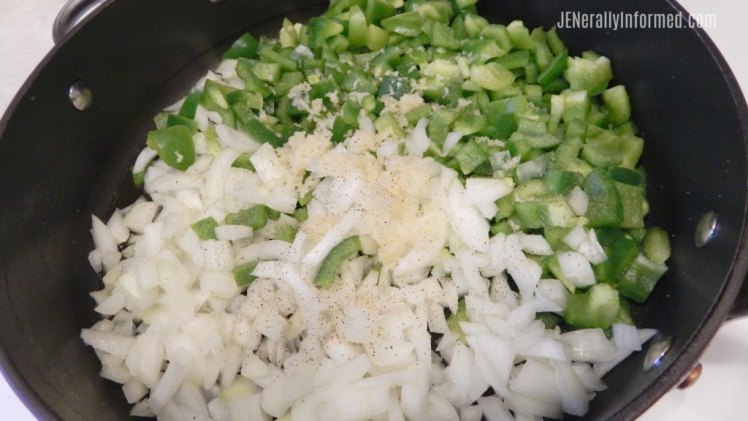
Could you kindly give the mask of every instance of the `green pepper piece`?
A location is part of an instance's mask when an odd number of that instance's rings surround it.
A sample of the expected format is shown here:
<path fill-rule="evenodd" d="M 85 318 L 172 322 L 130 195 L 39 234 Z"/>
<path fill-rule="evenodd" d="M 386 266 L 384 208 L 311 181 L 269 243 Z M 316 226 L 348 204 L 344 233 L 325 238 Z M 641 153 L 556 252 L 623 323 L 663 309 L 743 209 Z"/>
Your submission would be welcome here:
<path fill-rule="evenodd" d="M 407 91 L 409 86 L 409 83 L 407 79 L 392 75 L 386 75 L 382 80 L 382 81 L 377 94 L 378 97 L 387 96 L 392 97 L 396 99 L 400 99 Z"/>
<path fill-rule="evenodd" d="M 256 278 L 252 273 L 256 267 L 259 262 L 255 261 L 254 262 L 250 262 L 240 266 L 237 266 L 233 271 L 233 275 L 237 285 L 241 288 L 245 287 L 251 284 Z"/>
<path fill-rule="evenodd" d="M 506 26 L 499 24 L 489 24 L 482 29 L 481 34 L 484 38 L 489 38 L 495 40 L 498 44 L 502 50 L 507 51 L 512 50 L 513 46 Z M 518 67 L 523 67 L 526 63 L 525 64 Z"/>
<path fill-rule="evenodd" d="M 499 58 L 493 61 L 499 64 L 503 67 L 509 70 L 520 69 L 525 67 L 529 62 L 530 54 L 528 50 L 519 50 L 521 51 L 516 51 Z"/>
<path fill-rule="evenodd" d="M 427 104 L 423 104 L 407 112 L 405 115 L 408 124 L 415 126 L 420 119 L 424 118 L 429 118 L 432 114 L 432 110 L 431 106 Z M 429 134 L 431 140 L 434 141 L 434 138 Z M 432 124 L 429 123 L 429 130 Z M 447 131 L 443 134 L 446 136 Z"/>
<path fill-rule="evenodd" d="M 671 248 L 667 232 L 661 228 L 657 227 L 653 227 L 648 230 L 642 241 L 642 249 L 646 257 L 656 264 L 664 264 L 669 258 L 671 254 Z"/>
<path fill-rule="evenodd" d="M 369 24 L 366 45 L 371 51 L 377 51 L 385 47 L 389 40 L 389 33 L 383 29 L 378 26 L 373 24 Z"/>
<path fill-rule="evenodd" d="M 636 258 L 620 277 L 618 283 L 618 290 L 622 295 L 639 303 L 644 303 L 652 292 L 658 281 L 667 271 L 667 265 L 654 263 L 642 254 L 639 254 Z"/>
<path fill-rule="evenodd" d="M 620 299 L 618 293 L 614 288 L 607 284 L 603 283 L 593 285 L 587 292 L 577 292 L 569 295 L 567 299 L 567 304 L 564 314 L 564 318 L 567 323 L 578 328 L 596 328 L 607 329 L 616 321 L 620 308 Z"/>
<path fill-rule="evenodd" d="M 378 86 L 367 74 L 360 70 L 352 70 L 346 75 L 341 87 L 345 92 L 363 92 L 373 94 L 377 92 Z"/>
<path fill-rule="evenodd" d="M 604 250 L 607 257 L 606 261 L 593 267 L 595 274 L 597 280 L 601 282 L 615 284 L 623 272 L 639 254 L 639 249 L 635 241 L 625 235 L 623 231 L 617 228 L 595 228 L 595 232 L 598 240 Z"/>
<path fill-rule="evenodd" d="M 385 0 L 368 0 L 366 4 L 366 18 L 367 22 L 374 24 L 378 24 L 384 19 L 394 15 L 396 12 L 395 8 L 388 2 Z"/>
<path fill-rule="evenodd" d="M 264 62 L 271 63 L 276 63 L 280 65 L 282 71 L 289 72 L 297 71 L 298 67 L 296 61 L 276 51 L 271 48 L 264 48 L 260 50 L 259 54 L 261 58 Z"/>
<path fill-rule="evenodd" d="M 583 183 L 582 187 L 589 197 L 589 205 L 585 216 L 588 218 L 590 227 L 614 227 L 620 225 L 623 221 L 623 206 L 620 194 L 615 183 L 603 169 L 597 168 L 588 174 Z"/>
<path fill-rule="evenodd" d="M 618 182 L 634 186 L 641 186 L 643 182 L 643 175 L 639 172 L 635 170 L 629 168 L 623 167 L 612 167 L 609 171 L 611 178 L 617 182 Z"/>
<path fill-rule="evenodd" d="M 310 20 L 308 27 L 309 43 L 309 47 L 313 49 L 321 49 L 326 40 L 336 35 L 341 34 L 344 30 L 344 26 L 340 23 L 333 19 L 321 17 L 315 17 Z"/>
<path fill-rule="evenodd" d="M 191 224 L 191 229 L 195 232 L 200 240 L 216 240 L 215 228 L 219 225 L 213 217 L 208 217 Z"/>
<path fill-rule="evenodd" d="M 242 154 L 232 163 L 232 167 L 245 169 L 253 172 L 256 170 L 250 160 L 251 154 Z"/>
<path fill-rule="evenodd" d="M 439 84 L 437 80 L 433 79 L 429 81 L 429 88 L 423 90 L 423 96 L 429 100 L 443 105 L 454 106 L 462 96 L 461 82 L 459 78 L 454 78 L 446 82 Z"/>
<path fill-rule="evenodd" d="M 169 114 L 166 121 L 166 127 L 171 127 L 181 125 L 186 127 L 190 130 L 191 134 L 195 134 L 198 130 L 196 122 L 192 119 L 186 118 L 179 115 Z"/>
<path fill-rule="evenodd" d="M 167 127 L 149 132 L 147 136 L 147 145 L 151 148 L 157 151 L 160 158 L 168 165 L 183 172 L 191 166 L 195 159 L 195 154 L 194 145 L 190 129 L 182 125 L 177 126 Z"/>
<path fill-rule="evenodd" d="M 548 46 L 545 31 L 541 28 L 534 28 L 530 35 L 533 45 L 533 51 L 536 65 L 539 72 L 546 70 L 549 66 L 553 58 L 553 54 Z"/>
<path fill-rule="evenodd" d="M 460 325 L 461 322 L 467 322 L 468 320 L 465 299 L 461 297 L 458 301 L 458 306 L 456 311 L 450 315 L 447 319 L 447 325 L 449 329 L 461 342 L 466 343 L 465 339 L 465 335 Z"/>
<path fill-rule="evenodd" d="M 368 36 L 368 25 L 366 17 L 361 8 L 357 4 L 349 10 L 350 15 L 348 23 L 348 37 L 351 47 L 360 47 L 366 44 Z"/>
<path fill-rule="evenodd" d="M 431 38 L 431 44 L 435 47 L 439 47 L 451 50 L 456 49 L 460 47 L 460 42 L 455 37 L 453 29 L 445 24 L 440 22 L 434 22 L 432 26 L 430 34 Z"/>
<path fill-rule="evenodd" d="M 507 27 L 508 34 L 510 39 L 513 46 L 519 49 L 523 49 L 528 50 L 533 49 L 534 46 L 528 29 L 524 25 L 522 21 L 516 20 L 510 23 Z"/>
<path fill-rule="evenodd" d="M 495 62 L 491 62 L 486 64 L 474 64 L 470 69 L 470 80 L 476 83 L 483 88 L 490 91 L 499 91 L 509 87 L 512 85 L 516 77 L 513 73 Z"/>
<path fill-rule="evenodd" d="M 278 240 L 284 241 L 292 244 L 296 236 L 297 231 L 298 231 L 297 227 L 287 223 L 280 223 L 275 226 L 274 234 L 274 238 Z"/>
<path fill-rule="evenodd" d="M 545 93 L 560 93 L 569 88 L 570 86 L 569 82 L 562 78 L 558 78 L 551 82 L 542 88 Z"/>
<path fill-rule="evenodd" d="M 257 142 L 262 143 L 267 143 L 276 148 L 281 146 L 286 142 L 256 118 L 252 116 L 239 116 L 241 129 Z"/>
<path fill-rule="evenodd" d="M 395 15 L 382 20 L 381 23 L 382 27 L 394 33 L 410 37 L 415 37 L 421 33 L 421 28 L 424 23 L 423 19 L 418 12 L 412 11 L 414 12 L 406 12 Z"/>
<path fill-rule="evenodd" d="M 558 170 L 550 170 L 545 177 L 545 182 L 548 189 L 554 192 L 565 196 L 576 186 L 581 184 L 583 176 L 577 172 Z"/>
<path fill-rule="evenodd" d="M 306 206 L 304 206 L 295 210 L 293 214 L 294 219 L 295 219 L 300 223 L 302 223 L 308 219 L 308 210 Z"/>
<path fill-rule="evenodd" d="M 361 108 L 360 106 L 352 101 L 346 101 L 343 105 L 341 109 L 341 117 L 347 124 L 353 128 L 358 128 L 358 119 Z"/>
<path fill-rule="evenodd" d="M 539 85 L 545 87 L 555 80 L 562 76 L 567 67 L 568 55 L 567 51 L 563 51 L 553 59 L 547 68 L 538 75 L 537 81 Z"/>
<path fill-rule="evenodd" d="M 259 43 L 251 34 L 245 33 L 235 41 L 232 45 L 222 56 L 223 59 L 236 59 L 240 57 L 248 58 L 252 58 L 256 55 Z"/>
<path fill-rule="evenodd" d="M 489 156 L 484 147 L 477 143 L 474 139 L 470 139 L 460 151 L 455 156 L 462 174 L 467 175 L 471 173 L 483 163 L 488 161 Z"/>
<path fill-rule="evenodd" d="M 464 23 L 465 33 L 468 38 L 475 39 L 481 36 L 481 32 L 488 26 L 488 22 L 484 17 L 480 16 L 475 13 L 466 12 L 463 16 L 464 16 Z"/>
<path fill-rule="evenodd" d="M 508 194 L 503 197 L 498 199 L 495 203 L 498 209 L 497 213 L 494 218 L 498 220 L 504 219 L 510 217 L 514 212 L 514 207 L 515 201 L 514 194 Z"/>
<path fill-rule="evenodd" d="M 558 36 L 555 26 L 546 32 L 547 41 L 550 48 L 554 54 L 559 55 L 563 52 L 568 51 L 562 40 Z"/>
<path fill-rule="evenodd" d="M 268 218 L 268 208 L 265 206 L 255 206 L 253 207 L 236 212 L 227 214 L 224 220 L 224 224 L 229 225 L 243 225 L 251 227 L 254 230 L 258 230 L 262 228 L 266 225 Z"/>
<path fill-rule="evenodd" d="M 191 91 L 185 98 L 178 112 L 180 116 L 190 119 L 194 119 L 198 105 L 200 104 L 201 97 L 202 95 L 202 91 Z"/>
<path fill-rule="evenodd" d="M 544 194 L 530 200 L 514 203 L 514 211 L 521 225 L 527 229 L 536 229 L 548 227 L 567 227 L 572 224 L 574 216 L 566 201 L 562 196 L 553 194 Z"/>
<path fill-rule="evenodd" d="M 433 143 L 441 147 L 443 144 L 453 122 L 454 122 L 458 115 L 456 111 L 444 108 L 435 110 L 431 113 L 431 109 L 428 105 L 424 105 L 424 107 L 427 111 L 427 115 L 423 117 L 429 117 L 429 123 L 427 127 L 428 136 Z M 419 119 L 411 124 L 416 124 Z M 431 116 L 427 116 L 429 112 Z"/>
<path fill-rule="evenodd" d="M 332 78 L 327 80 L 323 80 L 313 86 L 309 94 L 310 99 L 323 99 L 329 106 L 329 98 L 326 97 L 328 93 L 332 93 L 337 91 L 338 87 Z"/>
<path fill-rule="evenodd" d="M 246 90 L 260 94 L 264 98 L 271 96 L 272 92 L 265 82 L 256 76 L 253 70 L 257 62 L 255 61 L 244 58 L 239 58 L 237 62 L 236 71 L 238 76 L 244 81 Z"/>
<path fill-rule="evenodd" d="M 500 221 L 493 223 L 490 228 L 490 236 L 494 236 L 500 233 L 506 235 L 512 234 L 513 231 L 507 220 L 500 220 Z"/>
<path fill-rule="evenodd" d="M 304 82 L 305 78 L 303 72 L 285 72 L 281 77 L 278 82 L 275 86 L 276 92 L 278 96 L 285 96 L 289 93 L 291 89 L 300 84 Z"/>
<path fill-rule="evenodd" d="M 333 123 L 331 141 L 336 144 L 343 142 L 348 136 L 351 132 L 352 128 L 349 124 L 348 125 L 342 117 L 339 116 L 335 118 Z"/>
<path fill-rule="evenodd" d="M 541 312 L 536 314 L 536 319 L 542 321 L 546 329 L 553 329 L 557 327 L 561 322 L 563 318 L 557 314 L 549 312 Z"/>
<path fill-rule="evenodd" d="M 639 186 L 634 186 L 627 184 L 615 182 L 616 187 L 619 192 L 622 201 L 623 217 L 620 227 L 625 228 L 644 228 L 645 204 L 644 189 Z"/>
<path fill-rule="evenodd" d="M 277 63 L 260 62 L 256 62 L 252 70 L 256 77 L 262 81 L 268 82 L 272 84 L 276 84 L 278 82 L 281 75 L 281 65 Z"/>
<path fill-rule="evenodd" d="M 603 103 L 609 114 L 611 123 L 616 124 L 620 124 L 629 120 L 631 115 L 631 107 L 629 97 L 625 87 L 621 85 L 606 90 L 602 94 Z"/>
<path fill-rule="evenodd" d="M 571 89 L 575 91 L 588 91 L 590 96 L 594 96 L 604 92 L 613 76 L 610 60 L 605 57 L 590 58 L 578 57 L 568 59 L 568 66 L 564 73 L 564 77 L 570 84 Z"/>
<path fill-rule="evenodd" d="M 324 259 L 315 278 L 315 285 L 321 288 L 329 288 L 344 262 L 352 258 L 361 251 L 361 245 L 359 237 L 354 235 L 343 240 L 334 247 L 332 249 Z"/>

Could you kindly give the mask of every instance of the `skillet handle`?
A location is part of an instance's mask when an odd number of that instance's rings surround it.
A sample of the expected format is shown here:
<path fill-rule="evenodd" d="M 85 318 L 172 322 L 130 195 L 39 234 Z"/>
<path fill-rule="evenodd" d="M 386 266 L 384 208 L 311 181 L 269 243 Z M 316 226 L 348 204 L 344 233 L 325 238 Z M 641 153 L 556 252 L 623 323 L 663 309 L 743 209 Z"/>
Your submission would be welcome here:
<path fill-rule="evenodd" d="M 52 34 L 54 42 L 57 44 L 87 16 L 100 7 L 104 2 L 104 0 L 68 0 L 57 15 L 53 25 Z"/>

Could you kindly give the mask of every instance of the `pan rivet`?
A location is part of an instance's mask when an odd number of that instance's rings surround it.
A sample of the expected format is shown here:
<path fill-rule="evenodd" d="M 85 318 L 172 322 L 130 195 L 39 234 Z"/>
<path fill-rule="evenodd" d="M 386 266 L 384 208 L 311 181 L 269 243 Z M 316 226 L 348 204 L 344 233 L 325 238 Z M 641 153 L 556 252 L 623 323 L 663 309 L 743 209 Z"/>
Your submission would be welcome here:
<path fill-rule="evenodd" d="M 713 211 L 709 211 L 700 218 L 696 227 L 694 240 L 697 248 L 700 248 L 707 244 L 713 237 L 717 228 L 717 215 Z"/>
<path fill-rule="evenodd" d="M 644 370 L 648 370 L 654 367 L 659 365 L 667 352 L 670 348 L 672 343 L 672 338 L 665 338 L 656 342 L 651 345 L 645 356 L 643 366 Z"/>
<path fill-rule="evenodd" d="M 681 390 L 691 387 L 700 377 L 702 373 L 703 369 L 702 364 L 698 363 L 688 374 L 685 379 L 676 387 Z"/>
<path fill-rule="evenodd" d="M 91 90 L 85 85 L 87 84 L 83 81 L 80 80 L 73 83 L 70 87 L 68 91 L 68 96 L 73 106 L 79 110 L 83 111 L 87 109 L 91 106 L 93 100 Z"/>

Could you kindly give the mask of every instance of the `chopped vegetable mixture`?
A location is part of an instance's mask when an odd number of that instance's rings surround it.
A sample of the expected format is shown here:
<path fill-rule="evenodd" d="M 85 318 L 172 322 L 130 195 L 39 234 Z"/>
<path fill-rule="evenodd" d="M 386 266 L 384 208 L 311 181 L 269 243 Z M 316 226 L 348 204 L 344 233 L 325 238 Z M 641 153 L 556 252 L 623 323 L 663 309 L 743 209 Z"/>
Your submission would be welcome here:
<path fill-rule="evenodd" d="M 453 420 L 562 418 L 563 413 L 583 416 L 596 392 L 606 389 L 601 377 L 656 333 L 635 327 L 630 308 L 646 301 L 667 269 L 670 247 L 666 231 L 647 226 L 646 173 L 638 164 L 645 142 L 637 133 L 626 88 L 613 82 L 612 62 L 594 52 L 571 53 L 554 29 L 528 28 L 520 21 L 493 23 L 478 15 L 475 0 L 335 0 L 325 13 L 302 24 L 285 20 L 276 40 L 243 34 L 184 99 L 159 114 L 133 169 L 133 181 L 143 187 L 143 197 L 125 209 L 116 209 L 106 224 L 93 216 L 91 265 L 103 275 L 103 289 L 92 294 L 102 319 L 81 335 L 102 360 L 101 376 L 120 383 L 134 415 L 170 420 L 305 420 L 406 419 Z"/>

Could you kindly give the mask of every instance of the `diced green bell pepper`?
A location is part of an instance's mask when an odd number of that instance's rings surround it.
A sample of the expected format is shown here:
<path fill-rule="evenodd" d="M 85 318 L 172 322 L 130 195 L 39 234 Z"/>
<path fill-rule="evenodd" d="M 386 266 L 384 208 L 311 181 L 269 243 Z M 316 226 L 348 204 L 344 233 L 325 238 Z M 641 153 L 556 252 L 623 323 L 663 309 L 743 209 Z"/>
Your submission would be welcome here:
<path fill-rule="evenodd" d="M 208 217 L 200 220 L 192 224 L 191 223 L 191 227 L 200 240 L 212 240 L 216 239 L 215 229 L 218 225 L 217 221 L 213 217 Z"/>
<path fill-rule="evenodd" d="M 223 59 L 235 59 L 240 57 L 249 58 L 253 58 L 256 54 L 258 49 L 259 43 L 251 34 L 245 33 L 235 41 L 232 45 L 222 56 Z"/>
<path fill-rule="evenodd" d="M 192 135 L 188 127 L 181 125 L 171 126 L 149 132 L 147 136 L 147 145 L 158 153 L 160 159 L 170 166 L 180 171 L 184 171 L 191 166 L 195 159 L 195 153 Z"/>
<path fill-rule="evenodd" d="M 655 264 L 663 264 L 670 258 L 671 252 L 670 244 L 667 232 L 661 228 L 657 227 L 654 227 L 647 230 L 647 232 L 642 242 L 642 250 L 645 256 Z"/>
<path fill-rule="evenodd" d="M 316 286 L 323 288 L 328 288 L 332 286 L 332 283 L 339 272 L 342 265 L 361 251 L 361 243 L 358 236 L 352 236 L 343 240 L 334 247 L 328 254 L 323 261 L 317 274 L 314 281 Z"/>
<path fill-rule="evenodd" d="M 604 283 L 593 285 L 587 292 L 576 292 L 568 296 L 566 308 L 564 312 L 564 318 L 567 323 L 578 328 L 597 328 L 606 329 L 610 327 L 616 322 L 620 307 L 620 302 L 618 291 L 609 285 Z"/>
<path fill-rule="evenodd" d="M 639 253 L 639 249 L 635 241 L 627 236 L 623 231 L 617 228 L 596 228 L 595 231 L 598 241 L 605 252 L 607 259 L 602 263 L 598 264 L 593 267 L 596 278 L 599 282 L 605 282 L 615 285 L 618 279 L 626 268 L 630 265 Z"/>
<path fill-rule="evenodd" d="M 252 273 L 256 268 L 256 267 L 259 262 L 255 261 L 238 266 L 233 270 L 233 274 L 236 284 L 241 288 L 248 286 L 256 279 L 256 276 L 252 275 Z"/>
<path fill-rule="evenodd" d="M 619 226 L 623 221 L 623 206 L 620 194 L 615 183 L 604 170 L 597 168 L 588 174 L 583 183 L 582 187 L 589 197 L 589 203 L 587 211 L 585 215 L 589 221 L 590 227 L 612 227 Z"/>
<path fill-rule="evenodd" d="M 667 270 L 667 265 L 654 263 L 642 254 L 639 254 L 636 258 L 623 273 L 618 282 L 618 290 L 622 295 L 639 303 L 644 303 L 647 299 L 655 287 L 659 279 L 664 275 Z"/>
<path fill-rule="evenodd" d="M 268 208 L 261 205 L 249 208 L 233 213 L 227 214 L 224 219 L 224 224 L 229 225 L 243 225 L 251 227 L 254 230 L 258 230 L 266 225 L 268 218 Z"/>

